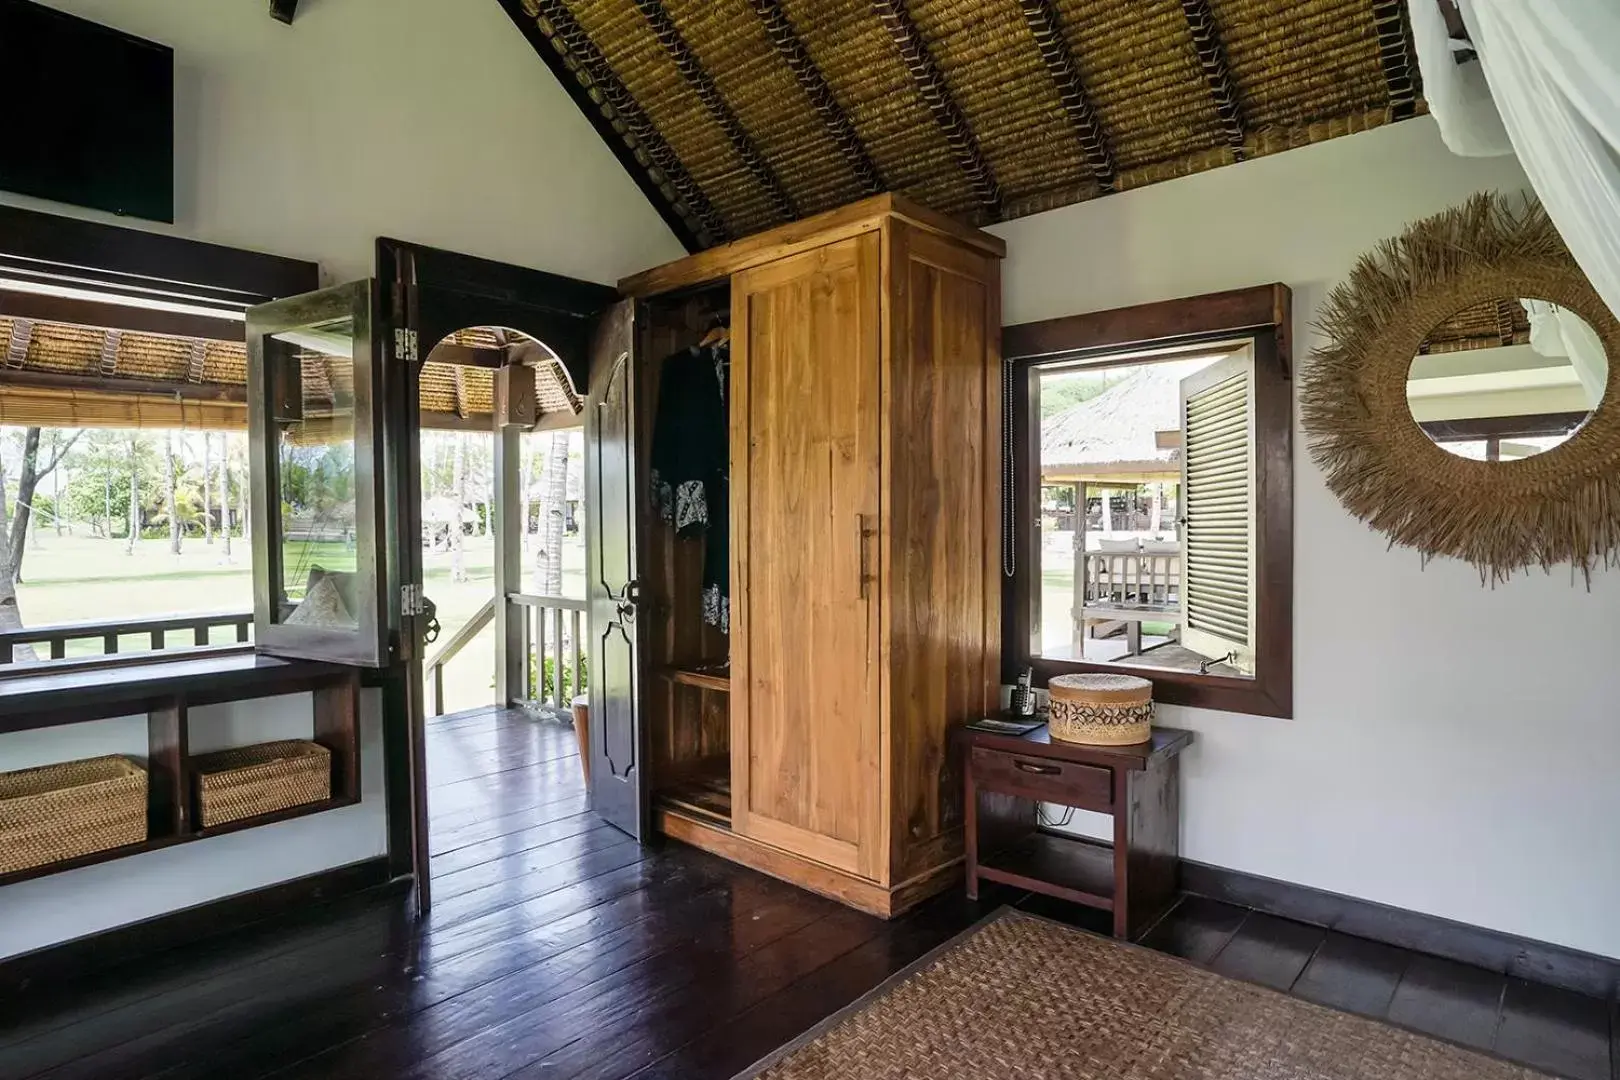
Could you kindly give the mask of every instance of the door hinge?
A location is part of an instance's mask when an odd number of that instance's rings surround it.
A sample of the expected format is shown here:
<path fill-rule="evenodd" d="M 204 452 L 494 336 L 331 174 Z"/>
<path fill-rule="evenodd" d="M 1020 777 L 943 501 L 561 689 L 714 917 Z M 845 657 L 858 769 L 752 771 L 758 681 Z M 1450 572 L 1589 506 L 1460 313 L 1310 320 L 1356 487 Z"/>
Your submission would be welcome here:
<path fill-rule="evenodd" d="M 402 327 L 394 329 L 394 352 L 396 360 L 412 363 L 418 362 L 418 334 L 416 330 Z"/>
<path fill-rule="evenodd" d="M 422 584 L 406 584 L 401 587 L 401 616 L 418 617 L 426 614 L 426 608 Z"/>

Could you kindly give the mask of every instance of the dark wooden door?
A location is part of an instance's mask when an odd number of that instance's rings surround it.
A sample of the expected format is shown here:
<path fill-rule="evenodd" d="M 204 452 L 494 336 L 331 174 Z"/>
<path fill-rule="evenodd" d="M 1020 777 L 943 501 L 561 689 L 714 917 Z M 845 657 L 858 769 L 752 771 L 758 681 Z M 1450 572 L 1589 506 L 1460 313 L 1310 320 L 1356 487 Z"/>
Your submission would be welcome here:
<path fill-rule="evenodd" d="M 590 632 L 589 731 L 590 792 L 593 809 L 607 821 L 640 840 L 648 834 L 649 797 L 644 766 L 645 744 L 639 713 L 642 677 L 637 562 L 637 482 L 634 437 L 635 426 L 634 301 L 621 301 L 601 317 L 592 340 L 585 430 L 587 593 Z"/>

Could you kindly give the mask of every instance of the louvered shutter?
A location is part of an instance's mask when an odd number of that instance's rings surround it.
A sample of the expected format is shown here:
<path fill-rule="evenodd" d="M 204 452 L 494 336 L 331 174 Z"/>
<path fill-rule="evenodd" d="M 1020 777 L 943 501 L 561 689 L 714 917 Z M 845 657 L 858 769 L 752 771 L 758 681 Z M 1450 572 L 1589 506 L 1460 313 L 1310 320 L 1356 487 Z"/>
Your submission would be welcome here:
<path fill-rule="evenodd" d="M 1254 450 L 1252 361 L 1246 349 L 1181 380 L 1183 444 L 1183 522 L 1182 643 L 1186 648 L 1210 658 L 1223 659 L 1235 653 L 1234 667 L 1252 676 L 1254 667 Z"/>

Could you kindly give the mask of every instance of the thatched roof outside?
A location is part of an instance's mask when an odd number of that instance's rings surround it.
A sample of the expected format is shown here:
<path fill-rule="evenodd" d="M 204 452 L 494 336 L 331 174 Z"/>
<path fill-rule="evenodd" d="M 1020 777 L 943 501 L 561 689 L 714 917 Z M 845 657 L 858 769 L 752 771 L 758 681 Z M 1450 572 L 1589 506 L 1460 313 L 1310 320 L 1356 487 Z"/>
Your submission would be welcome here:
<path fill-rule="evenodd" d="M 168 427 L 246 429 L 246 348 L 243 343 L 113 330 L 0 316 L 0 424 L 53 426 Z M 420 377 L 423 425 L 432 428 L 487 428 L 493 411 L 493 372 L 490 368 L 424 362 Z M 544 347 L 526 340 L 526 361 L 535 366 L 541 415 L 578 415 L 583 406 L 559 360 Z M 349 382 L 348 370 L 311 354 L 303 358 L 306 390 L 319 399 L 328 399 Z M 478 328 L 452 334 L 453 343 L 479 349 L 519 344 L 500 331 Z"/>
<path fill-rule="evenodd" d="M 977 224 L 1010 218 L 1370 128 L 1424 111 L 1403 0 L 502 0 L 513 18 L 688 246 L 706 247 L 889 190 Z"/>
<path fill-rule="evenodd" d="M 1419 348 L 1422 353 L 1442 353 L 1528 344 L 1530 340 L 1529 316 L 1522 302 L 1515 298 L 1502 298 L 1481 303 L 1460 311 L 1432 331 Z"/>
<path fill-rule="evenodd" d="M 1130 484 L 1179 479 L 1181 466 L 1180 447 L 1160 447 L 1159 433 L 1180 431 L 1180 379 L 1188 372 L 1186 363 L 1158 363 L 1139 366 L 1116 385 L 1041 422 L 1041 467 L 1043 483 L 1120 481 Z"/>

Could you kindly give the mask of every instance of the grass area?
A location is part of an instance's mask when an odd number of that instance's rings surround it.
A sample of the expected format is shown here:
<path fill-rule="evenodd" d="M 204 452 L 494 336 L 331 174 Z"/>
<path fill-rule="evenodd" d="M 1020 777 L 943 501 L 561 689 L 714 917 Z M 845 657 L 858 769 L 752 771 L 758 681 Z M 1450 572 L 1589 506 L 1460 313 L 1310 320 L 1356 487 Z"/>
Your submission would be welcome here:
<path fill-rule="evenodd" d="M 125 542 L 68 534 L 59 537 L 49 528 L 30 539 L 17 596 L 25 626 L 157 617 L 166 615 L 252 611 L 252 548 L 238 536 L 232 539 L 232 556 L 227 560 L 220 540 L 209 546 L 198 539 L 187 539 L 179 556 L 170 553 L 168 539 L 138 540 L 133 554 L 126 554 Z M 465 552 L 466 582 L 452 583 L 452 554 L 447 551 L 424 551 L 425 592 L 437 605 L 445 642 L 493 596 L 493 537 L 468 537 Z M 487 629 L 446 667 L 446 708 L 453 710 L 491 704 L 493 692 L 494 642 L 492 629 Z M 301 581 L 311 564 L 337 570 L 354 566 L 354 553 L 339 542 L 289 545 L 286 566 L 302 569 L 288 575 Z M 563 595 L 583 598 L 585 581 L 583 538 L 570 536 L 564 546 Z M 103 651 L 100 637 L 68 644 L 68 655 L 95 655 Z M 134 652 L 150 646 L 145 634 L 122 637 L 119 649 Z"/>

